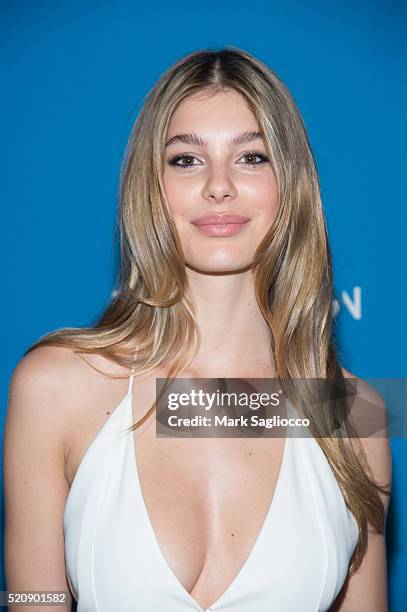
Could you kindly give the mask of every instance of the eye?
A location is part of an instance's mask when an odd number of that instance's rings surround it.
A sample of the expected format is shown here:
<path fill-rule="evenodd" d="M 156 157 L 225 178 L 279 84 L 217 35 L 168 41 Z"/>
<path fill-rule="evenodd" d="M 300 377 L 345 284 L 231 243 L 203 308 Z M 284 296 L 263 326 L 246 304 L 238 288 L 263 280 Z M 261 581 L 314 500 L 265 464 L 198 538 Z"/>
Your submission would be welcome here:
<path fill-rule="evenodd" d="M 241 159 L 245 158 L 249 160 L 245 162 L 243 162 L 245 165 L 254 167 L 261 164 L 266 163 L 270 161 L 268 157 L 260 153 L 252 152 L 250 152 L 245 154 L 239 159 Z M 261 161 L 255 161 L 255 158 L 257 158 Z"/>
<path fill-rule="evenodd" d="M 169 164 L 171 165 L 182 169 L 189 168 L 196 166 L 201 164 L 199 164 L 189 163 L 192 160 L 196 160 L 198 159 L 191 154 L 182 154 L 176 156 L 170 160 L 169 159 Z M 188 163 L 182 163 L 178 163 L 182 161 L 183 160 L 187 160 Z"/>

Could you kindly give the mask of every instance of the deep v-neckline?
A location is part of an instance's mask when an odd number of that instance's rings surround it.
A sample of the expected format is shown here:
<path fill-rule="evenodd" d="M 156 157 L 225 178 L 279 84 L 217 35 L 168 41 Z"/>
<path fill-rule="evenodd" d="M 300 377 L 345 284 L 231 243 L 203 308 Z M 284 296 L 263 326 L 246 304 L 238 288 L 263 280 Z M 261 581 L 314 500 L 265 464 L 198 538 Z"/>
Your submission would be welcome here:
<path fill-rule="evenodd" d="M 206 608 L 202 608 L 195 598 L 190 594 L 177 577 L 169 564 L 163 552 L 157 537 L 148 512 L 143 493 L 138 468 L 136 443 L 134 430 L 129 431 L 131 440 L 129 445 L 130 449 L 131 473 L 134 474 L 135 486 L 135 491 L 142 503 L 142 513 L 152 535 L 156 549 L 168 572 L 177 589 L 181 591 L 191 604 L 201 612 L 207 612 L 216 608 L 226 597 L 231 591 L 237 587 L 248 567 L 255 557 L 260 542 L 272 517 L 275 512 L 278 498 L 281 493 L 282 481 L 286 468 L 290 436 L 286 434 L 288 429 L 286 426 L 283 451 L 278 474 L 271 501 L 262 524 L 249 554 L 244 561 L 238 572 L 217 600 L 213 602 Z M 129 401 L 129 408 L 128 413 L 130 426 L 134 424 L 133 415 L 133 404 L 134 392 L 128 393 Z M 287 402 L 287 419 L 289 410 L 289 402 Z"/>

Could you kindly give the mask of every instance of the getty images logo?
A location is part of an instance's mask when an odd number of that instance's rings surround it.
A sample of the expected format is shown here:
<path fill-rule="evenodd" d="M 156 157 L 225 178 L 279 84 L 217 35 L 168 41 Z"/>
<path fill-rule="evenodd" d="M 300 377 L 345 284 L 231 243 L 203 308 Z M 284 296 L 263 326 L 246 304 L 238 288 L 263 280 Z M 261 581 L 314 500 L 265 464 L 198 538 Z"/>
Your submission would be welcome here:
<path fill-rule="evenodd" d="M 343 304 L 350 314 L 355 320 L 360 320 L 362 317 L 362 308 L 361 291 L 361 287 L 357 286 L 353 288 L 352 298 L 345 290 L 340 293 L 340 299 Z M 332 305 L 332 314 L 335 318 L 339 312 L 341 308 L 340 303 L 338 299 L 334 299 Z M 115 298 L 118 293 L 118 290 L 114 290 L 111 294 L 111 298 Z"/>

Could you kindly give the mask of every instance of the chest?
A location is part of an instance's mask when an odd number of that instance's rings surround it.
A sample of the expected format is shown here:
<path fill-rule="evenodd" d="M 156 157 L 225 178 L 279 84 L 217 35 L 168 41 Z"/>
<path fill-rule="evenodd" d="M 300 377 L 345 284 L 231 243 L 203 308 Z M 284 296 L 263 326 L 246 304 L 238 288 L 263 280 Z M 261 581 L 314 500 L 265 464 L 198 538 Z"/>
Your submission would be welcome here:
<path fill-rule="evenodd" d="M 185 589 L 204 607 L 217 599 L 232 581 L 248 558 L 260 533 L 273 498 L 278 478 L 284 450 L 284 438 L 262 439 L 189 438 L 185 439 L 167 438 L 156 438 L 154 430 L 150 428 L 135 436 L 134 463 L 148 519 L 163 555 L 175 576 Z"/>
<path fill-rule="evenodd" d="M 221 609 L 236 612 L 254 612 L 271 609 L 287 612 L 296 609 L 327 610 L 343 583 L 354 544 L 353 531 L 332 474 L 317 447 L 299 439 L 156 439 L 154 429 L 122 437 L 117 433 L 134 421 L 123 404 L 122 416 L 117 413 L 94 443 L 80 469 L 66 505 L 64 525 L 67 572 L 75 591 L 79 594 L 78 612 L 90 609 L 131 611 L 136 600 L 141 610 L 165 610 L 169 612 Z"/>
<path fill-rule="evenodd" d="M 68 500 L 64 519 L 67 569 L 82 603 L 77 610 L 92 609 L 97 598 L 100 610 L 120 609 L 127 612 L 137 600 L 144 610 L 164 609 L 168 612 L 197 609 L 197 604 L 204 610 L 218 608 L 246 612 L 262 609 L 277 609 L 284 612 L 295 609 L 328 609 L 321 601 L 330 602 L 346 574 L 348 549 L 345 536 L 349 530 L 335 483 L 321 454 L 301 440 L 278 438 L 156 438 L 154 418 L 124 438 L 116 436 L 117 431 L 141 419 L 153 401 L 155 389 L 139 384 L 133 406 L 125 401 L 105 422 L 105 412 L 114 402 L 111 397 L 98 403 L 97 422 L 90 422 L 82 441 L 78 435 L 72 465 L 75 474 L 77 460 L 86 448 L 90 449 Z M 291 589 L 286 576 L 293 576 L 298 587 Z"/>

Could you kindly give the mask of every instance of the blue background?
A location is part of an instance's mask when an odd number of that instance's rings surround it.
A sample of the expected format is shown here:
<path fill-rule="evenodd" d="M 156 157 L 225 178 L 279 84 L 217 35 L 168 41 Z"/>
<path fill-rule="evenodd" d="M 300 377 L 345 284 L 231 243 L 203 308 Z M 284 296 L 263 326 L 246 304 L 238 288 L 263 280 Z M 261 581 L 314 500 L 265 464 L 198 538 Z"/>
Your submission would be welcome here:
<path fill-rule="evenodd" d="M 202 48 L 235 45 L 254 54 L 273 68 L 291 90 L 305 122 L 318 167 L 333 256 L 338 312 L 339 352 L 342 365 L 360 377 L 406 377 L 406 211 L 402 199 L 406 192 L 405 156 L 407 95 L 402 77 L 406 70 L 406 4 L 392 1 L 274 2 L 161 2 L 65 1 L 0 2 L 1 124 L 0 173 L 2 212 L 3 314 L 1 364 L 1 413 L 4 424 L 9 377 L 24 351 L 44 333 L 65 326 L 84 326 L 93 322 L 106 305 L 113 287 L 118 256 L 113 242 L 120 164 L 128 137 L 144 96 L 163 72 L 184 54 Z M 392 439 L 394 488 L 388 519 L 388 563 L 391 612 L 406 610 L 407 540 L 407 440 L 396 438 Z M 349 307 L 356 287 L 360 287 L 361 309 Z"/>

